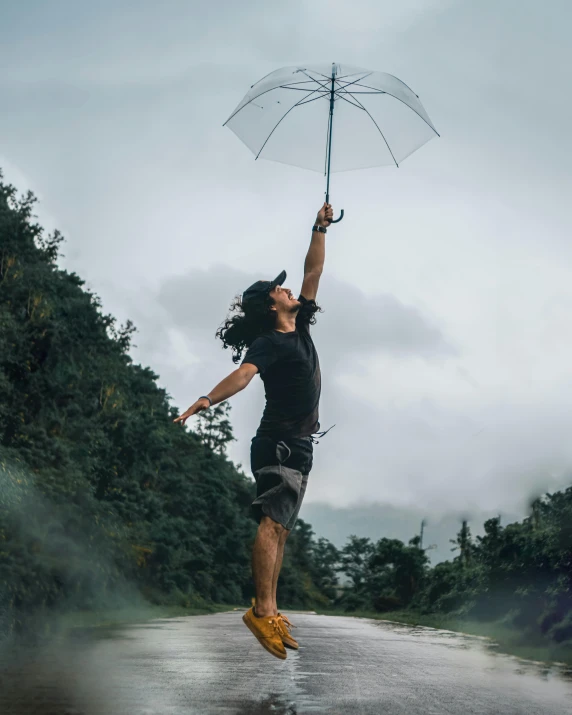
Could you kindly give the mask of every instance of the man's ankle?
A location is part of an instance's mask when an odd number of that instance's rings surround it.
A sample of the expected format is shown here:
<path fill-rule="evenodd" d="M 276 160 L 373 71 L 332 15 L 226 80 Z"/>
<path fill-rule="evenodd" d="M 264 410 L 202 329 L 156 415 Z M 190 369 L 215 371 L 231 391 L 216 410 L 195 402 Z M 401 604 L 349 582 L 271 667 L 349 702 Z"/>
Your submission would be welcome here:
<path fill-rule="evenodd" d="M 253 608 L 253 612 L 255 617 L 260 618 L 273 617 L 277 615 L 271 608 L 264 608 L 257 604 Z"/>

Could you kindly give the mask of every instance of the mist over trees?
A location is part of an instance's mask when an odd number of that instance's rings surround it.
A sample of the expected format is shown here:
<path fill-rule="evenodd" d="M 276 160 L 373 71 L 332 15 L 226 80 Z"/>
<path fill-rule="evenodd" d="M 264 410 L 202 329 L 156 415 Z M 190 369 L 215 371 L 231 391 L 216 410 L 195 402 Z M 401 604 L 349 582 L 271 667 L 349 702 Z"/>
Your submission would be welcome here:
<path fill-rule="evenodd" d="M 228 403 L 201 414 L 191 431 L 173 423 L 177 412 L 152 369 L 134 364 L 128 353 L 136 328 L 129 320 L 123 327 L 102 312 L 100 300 L 86 289 L 80 277 L 57 268 L 61 234 L 46 235 L 33 217 L 34 196 L 18 197 L 15 188 L 4 183 L 0 173 L 0 632 L 7 634 L 38 627 L 47 613 L 148 602 L 198 606 L 210 603 L 249 604 L 252 595 L 250 552 L 257 526 L 248 509 L 254 495 L 254 482 L 226 457 L 226 446 L 234 439 Z M 469 523 L 463 522 L 451 546 L 453 559 L 431 567 L 418 535 L 405 544 L 399 540 L 350 537 L 341 550 L 313 533 L 310 525 L 300 519 L 288 541 L 279 587 L 283 607 L 361 609 L 389 612 L 394 609 L 413 609 L 426 613 L 444 613 L 484 620 L 502 619 L 533 636 L 572 645 L 572 488 L 536 499 L 528 519 L 502 527 L 498 518 L 484 524 L 484 536 L 472 537 Z"/>

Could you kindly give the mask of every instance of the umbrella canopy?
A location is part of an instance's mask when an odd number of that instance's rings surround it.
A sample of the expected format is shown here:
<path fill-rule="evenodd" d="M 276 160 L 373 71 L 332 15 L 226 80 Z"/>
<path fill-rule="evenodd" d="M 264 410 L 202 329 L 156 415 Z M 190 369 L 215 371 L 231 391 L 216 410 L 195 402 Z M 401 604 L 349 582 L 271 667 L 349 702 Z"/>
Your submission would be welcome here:
<path fill-rule="evenodd" d="M 402 81 L 389 74 L 334 63 L 330 65 L 294 66 L 276 70 L 253 85 L 225 123 L 258 158 L 267 159 L 325 173 L 329 191 L 329 173 L 392 164 L 398 166 L 401 161 L 438 134 L 417 95 Z"/>

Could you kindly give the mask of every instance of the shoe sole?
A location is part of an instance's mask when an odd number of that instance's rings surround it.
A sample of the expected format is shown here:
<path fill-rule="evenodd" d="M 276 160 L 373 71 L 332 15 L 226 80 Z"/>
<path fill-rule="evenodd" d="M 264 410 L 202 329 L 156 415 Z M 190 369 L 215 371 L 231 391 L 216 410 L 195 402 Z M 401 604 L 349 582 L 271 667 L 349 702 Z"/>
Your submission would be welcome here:
<path fill-rule="evenodd" d="M 266 643 L 266 639 L 260 638 L 254 630 L 245 615 L 241 618 L 245 624 L 253 634 L 260 644 L 270 653 L 274 656 L 278 658 L 283 660 L 287 658 L 287 654 L 285 653 L 283 654 L 274 650 Z"/>
<path fill-rule="evenodd" d="M 298 650 L 299 646 L 297 645 L 293 645 L 283 640 L 283 645 L 287 648 L 289 648 L 293 650 Z"/>

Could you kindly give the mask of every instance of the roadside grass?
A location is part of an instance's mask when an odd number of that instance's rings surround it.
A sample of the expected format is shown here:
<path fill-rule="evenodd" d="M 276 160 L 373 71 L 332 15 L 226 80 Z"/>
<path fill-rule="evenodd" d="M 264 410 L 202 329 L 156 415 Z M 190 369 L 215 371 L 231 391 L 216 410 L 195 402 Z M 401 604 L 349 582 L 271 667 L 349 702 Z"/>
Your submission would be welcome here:
<path fill-rule="evenodd" d="M 58 618 L 58 626 L 64 630 L 119 626 L 146 622 L 156 619 L 203 615 L 231 611 L 239 607 L 227 604 L 207 604 L 199 607 L 186 607 L 174 605 L 158 605 L 138 606 L 134 608 L 112 609 L 113 610 L 76 611 L 63 614 Z"/>
<path fill-rule="evenodd" d="M 562 664 L 572 666 L 572 647 L 543 641 L 532 642 L 528 636 L 500 622 L 485 622 L 466 620 L 439 614 L 424 614 L 407 611 L 394 611 L 381 613 L 372 611 L 362 611 L 348 612 L 341 610 L 317 609 L 318 614 L 363 618 L 452 631 L 462 634 L 479 637 L 488 640 L 491 646 L 496 650 L 528 660 L 540 662 Z"/>

